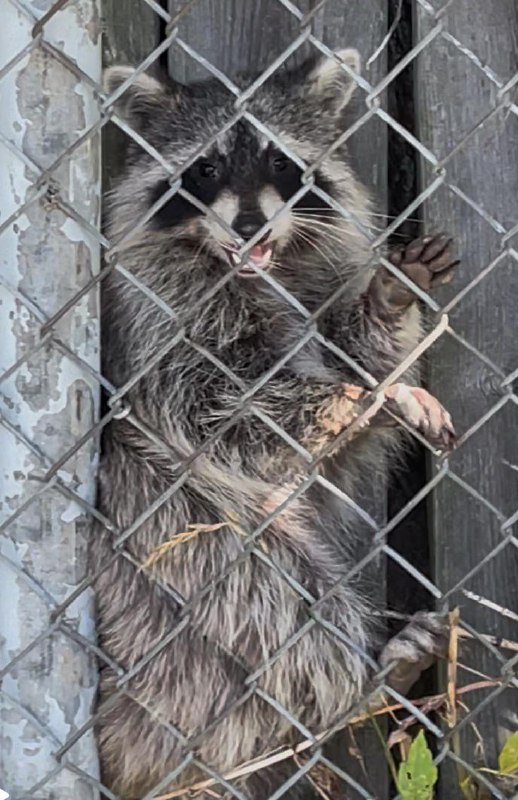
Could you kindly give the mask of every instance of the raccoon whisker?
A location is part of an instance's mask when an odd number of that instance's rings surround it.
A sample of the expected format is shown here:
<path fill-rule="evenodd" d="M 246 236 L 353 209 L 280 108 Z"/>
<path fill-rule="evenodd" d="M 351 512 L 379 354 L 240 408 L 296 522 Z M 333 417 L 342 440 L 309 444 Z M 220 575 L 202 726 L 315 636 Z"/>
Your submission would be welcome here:
<path fill-rule="evenodd" d="M 344 245 L 344 232 L 343 228 L 323 225 L 319 226 L 313 221 L 297 221 L 295 227 L 308 233 L 313 233 L 321 237 L 321 243 L 326 244 L 331 247 L 336 243 Z"/>
<path fill-rule="evenodd" d="M 321 222 L 324 224 L 338 224 L 339 217 L 337 217 L 335 213 L 326 216 L 319 213 L 317 208 L 314 212 L 307 211 L 301 212 L 294 212 L 294 216 L 298 218 L 315 220 Z"/>
<path fill-rule="evenodd" d="M 333 263 L 326 253 L 307 236 L 300 229 L 296 229 L 294 234 L 299 236 L 311 247 L 315 249 L 329 265 L 333 270 L 337 277 L 341 277 L 336 265 Z"/>
<path fill-rule="evenodd" d="M 316 214 L 305 214 L 295 213 L 294 216 L 297 221 L 307 222 L 309 223 L 337 229 L 344 231 L 344 227 L 343 223 L 341 223 L 334 217 L 328 220 L 320 218 L 320 216 Z"/>
<path fill-rule="evenodd" d="M 299 228 L 295 231 L 304 236 L 305 242 L 315 248 L 319 248 L 319 252 L 326 252 L 331 257 L 342 250 L 344 246 L 344 242 L 343 238 L 338 237 L 331 235 L 328 233 L 324 234 L 319 231 L 316 232 L 310 229 Z"/>
<path fill-rule="evenodd" d="M 186 266 L 191 266 L 195 264 L 205 250 L 206 250 L 211 237 L 209 233 L 202 241 L 197 248 L 193 254 L 191 259 L 188 261 Z"/>
<path fill-rule="evenodd" d="M 344 224 L 349 224 L 343 219 L 335 214 L 326 218 L 319 213 L 294 212 L 294 216 L 297 218 L 309 220 L 319 224 L 333 226 L 343 228 Z"/>
<path fill-rule="evenodd" d="M 207 247 L 210 237 L 210 235 L 207 235 L 203 241 L 201 243 L 193 258 L 191 263 L 192 263 L 199 258 L 199 257 L 202 253 Z"/>
<path fill-rule="evenodd" d="M 299 224 L 294 227 L 294 232 L 302 236 L 304 240 L 312 245 L 317 243 L 322 247 L 326 247 L 335 248 L 335 243 L 343 243 L 343 238 L 329 231 L 323 232 L 319 230 L 315 230 L 312 226 Z M 317 242 L 312 238 L 311 234 L 319 237 Z"/>
<path fill-rule="evenodd" d="M 298 218 L 314 220 L 322 224 L 333 225 L 347 224 L 345 219 L 335 212 L 331 214 L 323 213 L 318 209 L 316 207 L 313 211 L 309 209 L 303 212 L 294 211 L 294 216 Z"/>
<path fill-rule="evenodd" d="M 296 225 L 312 230 L 318 228 L 334 234 L 338 234 L 342 242 L 346 233 L 343 226 L 320 222 L 319 220 L 302 219 L 296 221 Z"/>
<path fill-rule="evenodd" d="M 343 242 L 344 240 L 344 233 L 343 229 L 316 225 L 312 222 L 306 222 L 302 221 L 295 224 L 295 228 L 331 239 Z"/>
<path fill-rule="evenodd" d="M 303 246 L 303 243 L 295 239 L 291 242 L 290 246 L 297 253 L 301 251 Z"/>
<path fill-rule="evenodd" d="M 305 243 L 298 241 L 293 237 L 288 247 L 288 252 L 292 255 L 299 257 L 299 253 L 300 254 Z"/>
<path fill-rule="evenodd" d="M 326 208 L 321 206 L 309 207 L 311 206 L 304 206 L 303 209 L 299 209 L 295 208 L 293 213 L 297 215 L 303 215 L 309 212 L 317 212 L 322 215 L 336 216 L 337 212 L 331 207 Z"/>
<path fill-rule="evenodd" d="M 343 238 L 334 237 L 327 234 L 326 238 L 318 231 L 318 239 L 313 231 L 301 228 L 299 228 L 294 231 L 304 240 L 305 244 L 323 255 L 326 254 L 331 258 L 343 249 L 344 243 Z"/>
<path fill-rule="evenodd" d="M 313 224 L 327 227 L 332 228 L 339 230 L 343 233 L 344 229 L 342 224 L 341 226 L 338 222 L 327 222 L 326 220 L 320 219 L 315 215 L 303 215 L 297 213 L 295 216 L 299 217 L 305 221 L 309 221 Z M 369 228 L 375 231 L 381 231 L 385 229 L 377 226 L 370 222 L 369 222 Z"/>
<path fill-rule="evenodd" d="M 298 215 L 303 215 L 308 213 L 308 212 L 316 214 L 319 218 L 326 217 L 336 219 L 343 219 L 340 213 L 333 208 L 324 208 L 320 206 L 318 207 L 305 207 L 301 210 L 295 209 L 294 213 Z M 381 215 L 371 214 L 371 212 L 363 208 L 352 207 L 348 202 L 347 208 L 352 213 L 357 215 L 363 219 L 373 216 L 383 216 Z"/>
<path fill-rule="evenodd" d="M 337 212 L 333 209 L 327 209 L 319 207 L 305 207 L 303 213 L 308 211 L 311 212 L 318 212 L 320 216 L 326 214 L 336 216 Z M 374 217 L 382 219 L 391 220 L 395 219 L 400 215 L 396 215 L 371 211 L 370 210 L 366 213 L 368 217 Z M 415 217 L 406 217 L 404 221 L 406 222 L 423 223 L 422 219 Z M 360 213 L 360 209 L 352 209 L 352 213 Z M 301 212 L 295 211 L 294 213 L 298 215 Z"/>

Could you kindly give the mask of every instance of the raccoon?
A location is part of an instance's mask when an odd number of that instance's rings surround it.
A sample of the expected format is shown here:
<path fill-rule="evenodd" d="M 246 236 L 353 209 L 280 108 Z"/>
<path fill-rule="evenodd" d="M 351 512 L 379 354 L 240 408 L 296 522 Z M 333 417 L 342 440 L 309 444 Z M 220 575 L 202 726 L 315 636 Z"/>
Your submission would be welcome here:
<path fill-rule="evenodd" d="M 403 427 L 394 424 L 394 414 L 436 443 L 450 447 L 454 433 L 449 415 L 434 398 L 416 386 L 416 368 L 409 369 L 409 381 L 386 388 L 383 407 L 355 427 L 355 419 L 372 404 L 372 381 L 382 381 L 419 341 L 422 327 L 414 293 L 385 267 L 374 270 L 369 238 L 372 227 L 370 199 L 349 165 L 344 147 L 336 145 L 360 67 L 358 52 L 346 49 L 275 75 L 238 109 L 233 94 L 214 79 L 183 86 L 120 66 L 106 72 L 106 90 L 111 93 L 132 78 L 116 102 L 115 112 L 154 149 L 154 155 L 132 142 L 123 175 L 109 198 L 109 236 L 117 262 L 104 281 L 104 373 L 119 390 L 123 405 L 105 429 L 99 488 L 99 508 L 117 530 L 117 535 L 99 526 L 92 543 L 100 647 L 104 651 L 97 729 L 104 783 L 123 800 L 145 797 L 153 789 L 180 791 L 213 773 L 221 776 L 279 746 L 341 724 L 366 691 L 380 643 L 374 612 L 351 573 L 351 544 L 360 529 L 354 506 L 363 486 L 385 476 L 389 457 L 401 447 Z M 381 654 L 394 687 L 403 692 L 445 644 L 445 626 L 434 615 L 419 615 Z M 455 264 L 448 236 L 422 238 L 385 256 L 424 290 L 448 280 Z M 263 800 L 292 778 L 294 768 L 279 765 L 231 781 L 246 796 Z M 288 799 L 305 795 L 310 785 L 303 778 L 285 791 Z"/>

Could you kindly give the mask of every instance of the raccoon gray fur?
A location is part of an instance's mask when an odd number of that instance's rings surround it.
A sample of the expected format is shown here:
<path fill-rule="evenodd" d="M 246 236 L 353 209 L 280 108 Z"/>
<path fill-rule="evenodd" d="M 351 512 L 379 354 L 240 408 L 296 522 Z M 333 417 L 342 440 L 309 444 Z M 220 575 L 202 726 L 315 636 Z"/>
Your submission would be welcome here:
<path fill-rule="evenodd" d="M 358 521 L 350 506 L 316 481 L 307 487 L 308 462 L 302 449 L 319 460 L 311 469 L 357 500 L 362 483 L 384 479 L 388 453 L 398 448 L 402 433 L 380 414 L 345 447 L 329 448 L 345 425 L 343 384 L 366 385 L 335 348 L 377 379 L 383 379 L 420 340 L 420 320 L 415 298 L 403 286 L 401 301 L 389 272 L 373 274 L 368 237 L 371 226 L 369 198 L 349 167 L 343 147 L 327 150 L 344 129 L 343 114 L 355 85 L 339 62 L 359 71 L 358 53 L 349 49 L 273 77 L 247 101 L 246 109 L 307 165 L 316 162 L 315 187 L 303 194 L 300 168 L 245 116 L 231 127 L 235 98 L 214 80 L 186 86 L 140 74 L 118 100 L 115 110 L 175 168 L 193 162 L 183 174 L 182 186 L 203 208 L 175 193 L 150 216 L 149 211 L 170 187 L 167 169 L 135 144 L 130 147 L 124 174 L 110 198 L 109 235 L 122 270 L 113 270 L 104 282 L 104 374 L 124 392 L 127 415 L 112 420 L 105 430 L 98 506 L 124 536 L 113 550 L 115 535 L 99 527 L 92 544 L 100 646 L 112 662 L 102 666 L 98 734 L 104 783 L 125 800 L 146 796 L 154 786 L 181 788 L 206 777 L 203 764 L 221 774 L 278 746 L 338 724 L 364 693 L 369 674 L 366 655 L 376 653 L 379 644 L 371 606 L 347 574 L 353 565 L 350 552 Z M 289 768 L 279 766 L 233 782 L 248 796 L 263 800 L 289 777 Z M 274 284 L 279 284 L 314 317 L 321 338 L 308 336 L 309 322 Z M 105 86 L 112 92 L 133 73 L 130 67 L 110 69 Z M 230 228 L 246 242 L 266 229 L 240 262 Z M 361 227 L 334 211 L 334 201 L 350 212 Z M 284 796 L 294 798 L 306 790 L 300 780 Z M 433 285 L 436 253 L 423 281 Z M 304 335 L 307 341 L 291 358 L 287 354 Z M 227 126 L 202 154 L 203 144 Z M 179 769 L 190 750 L 196 756 Z M 114 664 L 126 671 L 121 683 Z M 448 428 L 444 415 L 435 427 Z M 403 252 L 394 263 L 408 264 Z M 147 293 L 129 279 L 133 275 Z"/>

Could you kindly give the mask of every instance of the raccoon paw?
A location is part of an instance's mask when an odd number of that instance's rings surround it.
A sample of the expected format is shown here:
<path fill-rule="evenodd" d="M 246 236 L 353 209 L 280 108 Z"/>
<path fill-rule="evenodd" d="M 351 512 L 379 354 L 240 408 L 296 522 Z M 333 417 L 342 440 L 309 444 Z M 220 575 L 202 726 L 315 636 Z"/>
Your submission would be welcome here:
<path fill-rule="evenodd" d="M 405 695 L 418 680 L 422 672 L 434 664 L 437 659 L 446 657 L 448 652 L 449 638 L 449 622 L 448 617 L 434 612 L 419 612 L 414 615 L 411 620 L 399 634 L 390 639 L 380 655 L 379 664 L 383 669 L 393 663 L 394 666 L 385 679 L 387 685 L 401 694 Z"/>
<path fill-rule="evenodd" d="M 387 401 L 387 408 L 402 416 L 406 422 L 420 432 L 432 446 L 442 449 L 451 449 L 455 444 L 456 436 L 450 415 L 434 396 L 421 387 L 412 387 L 402 383 L 396 383 L 384 390 Z"/>
<path fill-rule="evenodd" d="M 426 292 L 451 281 L 454 269 L 460 262 L 454 258 L 454 247 L 452 238 L 444 233 L 422 236 L 406 246 L 395 249 L 388 255 L 388 260 L 415 283 L 418 287 Z M 412 289 L 403 283 L 385 267 L 381 267 L 374 276 L 371 287 L 371 294 L 383 314 L 398 315 L 417 299 Z"/>

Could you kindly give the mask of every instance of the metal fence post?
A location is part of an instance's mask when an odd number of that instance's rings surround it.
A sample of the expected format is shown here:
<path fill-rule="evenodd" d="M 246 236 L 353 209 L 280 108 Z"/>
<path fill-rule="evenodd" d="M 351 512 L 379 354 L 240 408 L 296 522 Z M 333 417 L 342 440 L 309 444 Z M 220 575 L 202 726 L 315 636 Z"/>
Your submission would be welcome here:
<path fill-rule="evenodd" d="M 48 332 L 41 328 L 100 268 L 100 244 L 95 232 L 100 212 L 100 134 L 83 136 L 99 118 L 98 101 L 85 76 L 98 83 L 102 74 L 98 0 L 78 0 L 74 3 L 0 1 L 0 93 L 3 101 L 0 122 L 0 210 L 1 312 L 0 365 L 3 376 L 0 391 L 0 447 L 2 459 L 0 572 L 0 754 L 0 784 L 13 797 L 51 797 L 57 800 L 92 800 L 98 793 L 86 777 L 96 779 L 98 770 L 94 738 L 89 732 L 58 763 L 53 754 L 91 715 L 96 686 L 96 669 L 92 653 L 84 644 L 94 640 L 92 593 L 84 592 L 61 614 L 59 607 L 85 575 L 89 520 L 75 498 L 94 501 L 97 445 L 91 438 L 52 476 L 48 469 L 91 428 L 98 415 L 98 383 L 92 373 L 99 366 L 97 290 L 89 290 Z"/>

